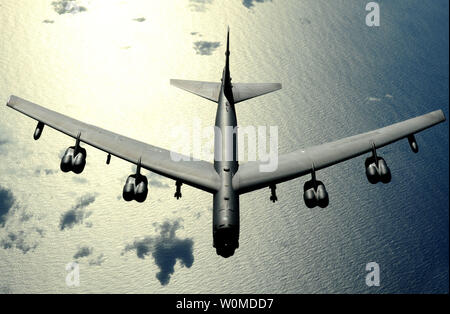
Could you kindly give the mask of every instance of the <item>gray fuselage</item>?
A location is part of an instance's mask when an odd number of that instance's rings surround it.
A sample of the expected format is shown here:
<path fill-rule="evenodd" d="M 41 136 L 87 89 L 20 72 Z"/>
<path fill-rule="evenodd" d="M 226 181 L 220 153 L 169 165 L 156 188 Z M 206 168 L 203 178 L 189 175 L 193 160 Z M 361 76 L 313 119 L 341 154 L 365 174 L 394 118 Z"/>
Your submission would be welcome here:
<path fill-rule="evenodd" d="M 222 78 L 222 83 L 219 97 L 215 124 L 216 128 L 215 137 L 215 155 L 214 166 L 221 179 L 220 189 L 213 195 L 213 232 L 214 246 L 218 254 L 224 257 L 228 257 L 234 254 L 235 249 L 239 247 L 239 195 L 233 190 L 232 181 L 233 175 L 238 171 L 237 144 L 237 120 L 231 88 L 231 79 L 229 69 L 229 53 L 227 50 L 227 59 Z"/>

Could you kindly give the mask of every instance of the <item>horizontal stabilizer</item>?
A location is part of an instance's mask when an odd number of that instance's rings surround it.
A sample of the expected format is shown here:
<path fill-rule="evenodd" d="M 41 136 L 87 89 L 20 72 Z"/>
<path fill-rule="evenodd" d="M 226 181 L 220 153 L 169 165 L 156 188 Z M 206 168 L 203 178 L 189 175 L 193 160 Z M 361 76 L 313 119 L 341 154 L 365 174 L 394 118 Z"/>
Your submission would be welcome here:
<path fill-rule="evenodd" d="M 187 91 L 199 96 L 205 98 L 214 102 L 218 102 L 219 95 L 221 86 L 220 83 L 212 82 L 195 81 L 187 80 L 183 80 L 171 79 L 170 81 L 171 85 Z"/>
<path fill-rule="evenodd" d="M 240 102 L 259 96 L 281 89 L 282 87 L 280 83 L 233 83 L 232 86 L 234 102 L 236 103 Z"/>

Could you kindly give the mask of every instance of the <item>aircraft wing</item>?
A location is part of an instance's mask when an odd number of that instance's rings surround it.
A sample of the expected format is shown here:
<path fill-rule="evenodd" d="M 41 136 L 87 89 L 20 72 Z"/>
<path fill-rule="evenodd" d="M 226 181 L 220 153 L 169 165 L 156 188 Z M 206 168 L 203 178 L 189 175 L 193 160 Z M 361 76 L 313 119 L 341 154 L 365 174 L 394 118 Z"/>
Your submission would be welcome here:
<path fill-rule="evenodd" d="M 313 164 L 316 171 L 361 155 L 371 151 L 373 147 L 378 148 L 382 147 L 426 129 L 439 123 L 445 121 L 445 117 L 441 109 L 433 112 L 369 132 L 349 137 L 333 142 L 298 150 L 278 157 L 278 168 L 272 172 L 260 172 L 261 161 L 255 161 L 241 164 L 233 179 L 233 188 L 241 194 L 293 179 L 312 172 Z"/>
<path fill-rule="evenodd" d="M 170 151 L 147 144 L 82 122 L 12 95 L 6 105 L 75 139 L 79 136 L 80 141 L 90 145 L 134 164 L 138 164 L 141 159 L 141 167 L 164 176 L 212 193 L 218 189 L 219 179 L 218 175 L 211 163 L 204 161 L 184 161 L 186 160 L 176 161 L 172 159 Z"/>

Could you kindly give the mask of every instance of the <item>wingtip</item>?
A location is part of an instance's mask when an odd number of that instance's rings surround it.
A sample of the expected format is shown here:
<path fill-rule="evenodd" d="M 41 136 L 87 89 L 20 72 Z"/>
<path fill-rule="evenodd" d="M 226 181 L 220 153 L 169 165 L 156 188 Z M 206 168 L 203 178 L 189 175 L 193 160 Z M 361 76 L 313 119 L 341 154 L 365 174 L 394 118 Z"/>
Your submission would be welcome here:
<path fill-rule="evenodd" d="M 438 123 L 441 123 L 446 121 L 446 117 L 442 109 L 437 109 L 439 110 L 436 110 L 427 114 L 428 116 L 432 117 L 432 119 Z"/>
<path fill-rule="evenodd" d="M 446 121 L 446 117 L 442 109 L 439 110 L 441 115 L 442 115 L 442 122 L 445 122 Z"/>
<path fill-rule="evenodd" d="M 12 107 L 13 107 L 12 100 L 15 96 L 14 95 L 10 95 L 6 103 L 7 106 Z"/>

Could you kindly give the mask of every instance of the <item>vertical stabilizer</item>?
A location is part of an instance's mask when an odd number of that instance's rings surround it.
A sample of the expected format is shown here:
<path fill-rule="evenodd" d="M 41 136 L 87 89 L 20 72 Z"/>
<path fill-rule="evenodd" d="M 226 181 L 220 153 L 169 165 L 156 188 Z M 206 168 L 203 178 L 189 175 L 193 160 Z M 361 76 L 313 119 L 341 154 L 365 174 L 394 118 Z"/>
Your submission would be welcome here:
<path fill-rule="evenodd" d="M 229 64 L 229 58 L 230 54 L 229 45 L 229 40 L 230 30 L 228 25 L 227 36 L 227 43 L 225 55 L 226 57 L 226 62 L 224 70 L 223 81 L 224 89 L 224 93 L 228 100 L 232 103 L 234 103 L 233 96 L 231 81 L 230 71 Z"/>
<path fill-rule="evenodd" d="M 229 46 L 229 39 L 230 29 L 228 26 L 227 35 L 227 42 L 225 55 L 226 57 L 226 62 L 224 72 L 225 70 L 225 84 L 229 83 L 230 81 L 230 77 L 229 60 L 230 53 Z"/>
<path fill-rule="evenodd" d="M 230 29 L 228 25 L 227 34 L 227 44 L 226 53 L 225 53 L 227 58 L 227 62 L 228 61 L 230 53 L 229 48 L 229 37 Z"/>

